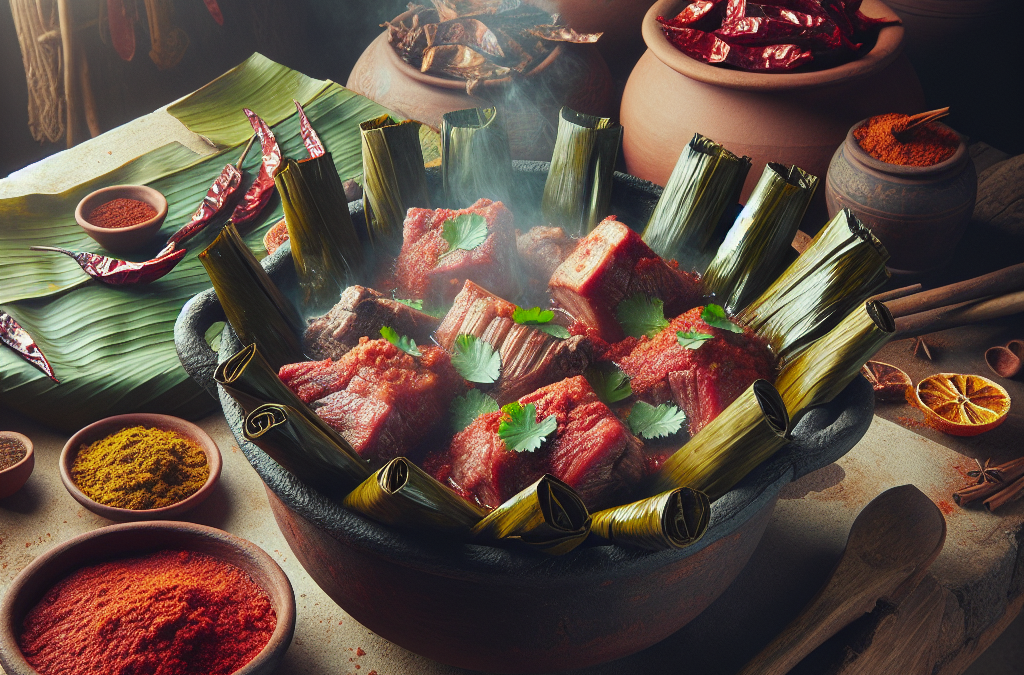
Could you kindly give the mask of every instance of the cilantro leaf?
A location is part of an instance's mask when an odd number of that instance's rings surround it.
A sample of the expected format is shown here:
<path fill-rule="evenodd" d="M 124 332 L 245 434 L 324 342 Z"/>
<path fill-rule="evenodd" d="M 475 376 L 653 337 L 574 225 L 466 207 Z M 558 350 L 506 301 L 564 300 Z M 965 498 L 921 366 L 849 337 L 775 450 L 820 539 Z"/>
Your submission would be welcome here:
<path fill-rule="evenodd" d="M 545 439 L 557 429 L 557 418 L 552 414 L 539 423 L 536 420 L 536 406 L 531 403 L 524 407 L 519 402 L 515 401 L 502 407 L 501 411 L 505 414 L 499 425 L 499 436 L 510 450 L 518 452 L 532 452 L 540 448 Z"/>
<path fill-rule="evenodd" d="M 629 427 L 633 434 L 648 439 L 668 436 L 677 432 L 687 420 L 686 414 L 673 404 L 662 404 L 656 407 L 641 400 L 634 405 L 628 418 Z"/>
<path fill-rule="evenodd" d="M 388 326 L 385 326 L 380 329 L 381 336 L 399 349 L 408 354 L 417 357 L 421 357 L 422 353 L 418 348 L 414 340 L 406 336 L 400 336 L 395 330 Z"/>
<path fill-rule="evenodd" d="M 516 307 L 513 313 L 513 319 L 516 324 L 527 325 L 560 339 L 566 339 L 571 336 L 565 327 L 555 324 L 548 323 L 554 318 L 554 312 L 536 307 L 529 309 L 524 309 L 520 307 Z"/>
<path fill-rule="evenodd" d="M 716 304 L 708 304 L 703 310 L 701 314 L 701 318 L 707 325 L 735 333 L 743 333 L 742 327 L 729 320 L 723 308 Z"/>
<path fill-rule="evenodd" d="M 478 417 L 484 414 L 499 411 L 499 406 L 495 400 L 476 389 L 471 389 L 463 396 L 456 397 L 453 401 L 450 408 L 451 418 L 451 423 L 456 432 L 463 430 L 468 426 Z"/>
<path fill-rule="evenodd" d="M 629 379 L 619 368 L 614 366 L 610 369 L 593 366 L 585 371 L 584 375 L 600 400 L 606 404 L 616 403 L 627 398 L 633 394 Z"/>
<path fill-rule="evenodd" d="M 451 358 L 452 364 L 462 377 L 469 381 L 479 383 L 491 383 L 497 380 L 500 374 L 501 361 L 499 353 L 494 350 L 489 343 L 470 334 L 462 334 L 457 337 Z"/>
<path fill-rule="evenodd" d="M 570 336 L 569 330 L 564 327 L 556 324 L 543 324 L 539 325 L 532 325 L 531 327 L 546 333 L 560 339 L 568 339 Z"/>
<path fill-rule="evenodd" d="M 707 340 L 713 339 L 714 335 L 692 331 L 677 331 L 677 339 L 679 346 L 683 347 L 687 349 L 696 350 L 700 348 Z"/>
<path fill-rule="evenodd" d="M 423 300 L 419 299 L 403 299 L 395 297 L 392 299 L 397 302 L 405 305 L 417 310 L 423 310 Z"/>
<path fill-rule="evenodd" d="M 650 297 L 642 293 L 637 293 L 621 301 L 616 307 L 615 312 L 617 318 L 627 335 L 634 337 L 648 336 L 653 337 L 670 324 L 664 317 L 664 304 L 662 300 Z"/>
<path fill-rule="evenodd" d="M 445 220 L 442 224 L 442 237 L 448 244 L 448 250 L 439 256 L 438 262 L 458 250 L 473 250 L 484 242 L 489 234 L 486 219 L 478 214 L 461 214 L 453 218 Z"/>

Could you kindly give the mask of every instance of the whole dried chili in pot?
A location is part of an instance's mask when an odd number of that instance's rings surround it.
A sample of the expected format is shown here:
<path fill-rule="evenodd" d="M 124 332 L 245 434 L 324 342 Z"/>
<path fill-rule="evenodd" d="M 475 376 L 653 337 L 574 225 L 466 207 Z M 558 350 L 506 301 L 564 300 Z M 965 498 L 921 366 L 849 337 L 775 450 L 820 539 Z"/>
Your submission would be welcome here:
<path fill-rule="evenodd" d="M 117 198 L 99 205 L 92 209 L 86 217 L 89 224 L 99 228 L 116 229 L 134 226 L 152 219 L 157 215 L 157 210 L 152 205 L 140 200 L 129 198 Z"/>
<path fill-rule="evenodd" d="M 111 673 L 159 673 L 163 675 L 230 675 L 252 660 L 268 644 L 278 619 L 266 592 L 238 567 L 203 553 L 170 550 L 88 566 L 75 572 L 54 586 L 24 619 L 17 642 L 27 662 L 42 675 L 93 675 Z"/>
<path fill-rule="evenodd" d="M 936 165 L 952 157 L 961 143 L 961 139 L 955 132 L 932 121 L 918 125 L 906 132 L 901 132 L 900 127 L 905 125 L 910 116 L 896 113 L 874 116 L 852 133 L 862 149 L 877 160 L 894 165 L 923 167 Z"/>
<path fill-rule="evenodd" d="M 31 246 L 30 250 L 57 252 L 68 256 L 75 260 L 88 275 L 106 284 L 115 286 L 138 285 L 152 282 L 168 274 L 184 257 L 187 249 L 178 249 L 151 260 L 136 263 L 87 252 L 78 252 L 58 247 L 40 246 Z"/>

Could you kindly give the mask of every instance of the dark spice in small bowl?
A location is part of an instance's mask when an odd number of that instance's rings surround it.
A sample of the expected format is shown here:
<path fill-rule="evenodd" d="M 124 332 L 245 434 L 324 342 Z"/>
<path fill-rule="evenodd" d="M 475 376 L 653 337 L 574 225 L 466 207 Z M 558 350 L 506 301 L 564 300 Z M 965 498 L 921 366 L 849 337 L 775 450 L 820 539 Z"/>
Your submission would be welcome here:
<path fill-rule="evenodd" d="M 27 454 L 28 450 L 19 440 L 12 438 L 4 437 L 0 437 L 0 471 L 4 470 L 13 466 L 22 460 Z"/>
<path fill-rule="evenodd" d="M 86 217 L 89 223 L 96 227 L 107 229 L 113 229 L 129 227 L 148 221 L 157 215 L 157 211 L 152 205 L 140 200 L 129 198 L 117 198 L 99 205 L 91 210 Z"/>

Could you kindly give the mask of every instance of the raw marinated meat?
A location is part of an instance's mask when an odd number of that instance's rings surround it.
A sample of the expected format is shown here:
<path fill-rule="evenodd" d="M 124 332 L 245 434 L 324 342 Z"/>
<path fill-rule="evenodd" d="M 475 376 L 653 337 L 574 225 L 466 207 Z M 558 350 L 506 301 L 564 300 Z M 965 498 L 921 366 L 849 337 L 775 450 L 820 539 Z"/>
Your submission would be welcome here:
<path fill-rule="evenodd" d="M 451 308 L 443 319 L 435 334 L 435 339 L 440 346 L 450 351 L 458 335 L 465 334 L 480 336 L 494 318 L 499 316 L 511 319 L 517 305 L 505 300 L 477 284 L 467 280 L 456 297 Z"/>

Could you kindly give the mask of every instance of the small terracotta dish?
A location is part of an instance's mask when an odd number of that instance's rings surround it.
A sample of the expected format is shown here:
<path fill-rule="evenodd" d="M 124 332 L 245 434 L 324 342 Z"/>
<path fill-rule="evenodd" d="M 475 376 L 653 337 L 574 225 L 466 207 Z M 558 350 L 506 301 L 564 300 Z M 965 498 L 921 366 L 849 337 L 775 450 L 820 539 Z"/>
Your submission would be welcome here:
<path fill-rule="evenodd" d="M 137 250 L 153 239 L 167 215 L 168 207 L 166 199 L 159 191 L 144 185 L 116 185 L 94 191 L 80 201 L 75 211 L 75 219 L 85 232 L 104 248 L 116 254 L 126 254 Z M 156 210 L 156 215 L 152 218 L 132 226 L 120 228 L 101 228 L 90 224 L 86 218 L 96 207 L 118 198 L 127 198 L 146 202 Z"/>
<path fill-rule="evenodd" d="M 68 440 L 61 453 L 59 464 L 62 482 L 73 498 L 86 508 L 96 514 L 115 521 L 159 520 L 178 517 L 203 502 L 212 492 L 221 472 L 221 455 L 215 442 L 197 425 L 179 418 L 157 414 L 134 413 L 105 418 L 83 428 Z M 206 455 L 210 475 L 205 484 L 196 492 L 187 498 L 170 506 L 155 509 L 137 510 L 113 507 L 96 502 L 79 489 L 71 477 L 71 468 L 80 448 L 131 426 L 141 426 L 174 432 L 193 441 L 201 447 Z"/>
<path fill-rule="evenodd" d="M 984 357 L 987 365 L 997 376 L 1009 379 L 1014 377 L 1022 370 L 1022 358 L 1024 351 L 1021 340 L 1013 340 L 1005 346 L 995 346 L 985 350 Z"/>
<path fill-rule="evenodd" d="M 290 582 L 281 568 L 268 554 L 251 542 L 215 528 L 189 523 L 156 521 L 152 522 L 113 525 L 82 534 L 54 547 L 38 557 L 18 574 L 0 601 L 0 663 L 8 675 L 38 675 L 23 656 L 17 644 L 17 637 L 25 616 L 44 596 L 47 591 L 77 569 L 116 558 L 132 557 L 162 550 L 185 550 L 203 553 L 237 566 L 267 593 L 277 618 L 276 627 L 267 645 L 252 660 L 232 675 L 269 675 L 275 672 L 293 637 L 296 613 L 294 595 Z"/>
<path fill-rule="evenodd" d="M 17 441 L 26 448 L 26 455 L 17 463 L 5 469 L 0 471 L 0 500 L 14 494 L 26 483 L 34 468 L 34 459 L 33 444 L 29 438 L 19 433 L 7 431 L 0 431 L 0 440 L 7 439 Z"/>

